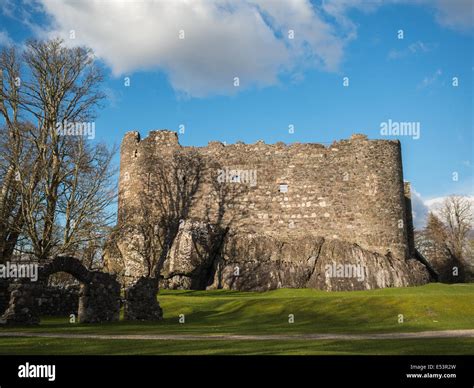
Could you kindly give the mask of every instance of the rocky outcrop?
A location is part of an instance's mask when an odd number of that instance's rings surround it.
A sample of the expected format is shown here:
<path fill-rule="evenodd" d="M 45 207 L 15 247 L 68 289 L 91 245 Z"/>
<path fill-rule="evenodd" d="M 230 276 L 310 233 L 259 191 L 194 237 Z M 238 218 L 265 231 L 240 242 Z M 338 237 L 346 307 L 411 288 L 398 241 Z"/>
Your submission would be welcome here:
<path fill-rule="evenodd" d="M 209 282 L 209 279 L 213 270 L 213 265 L 217 258 L 222 244 L 224 233 L 219 228 L 203 222 L 187 220 L 180 224 L 179 230 L 163 268 L 161 275 L 160 287 L 170 289 L 205 289 Z"/>
<path fill-rule="evenodd" d="M 126 296 L 124 308 L 124 320 L 155 321 L 162 320 L 163 316 L 162 310 L 157 300 L 158 286 L 158 281 L 153 278 L 148 278 L 142 277 L 137 282 L 126 289 L 125 296 Z"/>
<path fill-rule="evenodd" d="M 319 289 L 340 291 L 347 290 L 359 290 L 392 287 L 399 287 L 423 284 L 429 282 L 429 275 L 424 266 L 414 259 L 403 261 L 397 260 L 390 254 L 383 255 L 365 250 L 355 244 L 337 240 L 327 240 L 322 245 L 320 253 L 315 262 L 314 270 L 306 286 Z"/>
<path fill-rule="evenodd" d="M 366 250 L 355 244 L 336 239 L 326 239 L 310 236 L 289 241 L 285 241 L 276 236 L 252 234 L 227 236 L 222 244 L 207 254 L 203 246 L 206 239 L 200 240 L 195 236 L 203 236 L 204 226 L 190 223 L 182 227 L 165 267 L 162 288 L 199 289 L 224 289 L 262 291 L 280 288 L 315 288 L 325 290 L 360 290 L 390 287 L 399 287 L 425 284 L 430 281 L 430 276 L 425 266 L 416 259 L 397 260 L 389 253 L 384 255 Z"/>
<path fill-rule="evenodd" d="M 320 238 L 310 238 L 292 242 L 285 242 L 270 236 L 254 235 L 250 234 L 245 236 L 236 235 L 228 236 L 218 260 L 214 264 L 214 270 L 208 288 L 215 288 L 262 291 L 285 287 L 292 288 L 300 288 L 305 287 L 311 275 L 322 244 L 324 240 Z"/>
<path fill-rule="evenodd" d="M 295 288 L 305 287 L 326 290 L 356 290 L 417 285 L 429 282 L 429 275 L 424 266 L 416 260 L 401 261 L 393 259 L 391 254 L 383 255 L 365 250 L 357 245 L 343 241 L 318 238 L 303 239 L 289 242 L 281 242 L 277 238 L 265 236 L 248 236 L 247 238 L 240 236 L 224 248 L 222 260 L 218 263 L 211 288 L 220 288 L 242 290 L 269 290 L 282 287 Z"/>

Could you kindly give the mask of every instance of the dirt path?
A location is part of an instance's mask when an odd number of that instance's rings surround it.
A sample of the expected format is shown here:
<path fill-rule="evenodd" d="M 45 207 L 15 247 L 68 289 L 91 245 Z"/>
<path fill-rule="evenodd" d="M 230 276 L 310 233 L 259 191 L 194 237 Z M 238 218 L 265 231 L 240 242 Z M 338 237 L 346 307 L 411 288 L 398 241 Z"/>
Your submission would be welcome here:
<path fill-rule="evenodd" d="M 136 335 L 79 334 L 59 333 L 43 333 L 37 332 L 33 333 L 19 332 L 0 332 L 0 337 L 32 337 L 55 338 L 81 339 L 140 340 L 244 340 L 250 341 L 259 340 L 363 340 L 386 339 L 411 339 L 434 338 L 474 338 L 474 328 L 467 330 L 452 330 L 397 333 L 357 334 L 338 334 L 334 333 L 322 334 L 306 334 L 284 335 L 280 334 L 268 335 L 236 335 L 232 334 L 210 335 L 202 335 L 160 334 Z"/>

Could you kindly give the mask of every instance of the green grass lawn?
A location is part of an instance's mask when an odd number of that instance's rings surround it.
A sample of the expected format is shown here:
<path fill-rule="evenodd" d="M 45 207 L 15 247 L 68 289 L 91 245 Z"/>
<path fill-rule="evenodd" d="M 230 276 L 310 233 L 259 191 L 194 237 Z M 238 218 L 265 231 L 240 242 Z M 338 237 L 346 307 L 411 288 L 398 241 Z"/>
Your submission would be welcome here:
<path fill-rule="evenodd" d="M 197 341 L 153 340 L 97 340 L 42 338 L 11 338 L 0 338 L 0 354 L 15 355 L 143 355 L 395 355 L 447 355 L 474 354 L 474 339 L 433 339 L 421 340 L 417 339 L 393 340 L 357 340 L 353 341 L 329 340 L 308 341 L 304 340 L 278 341 L 229 341 L 225 340 L 213 341 L 201 340 Z"/>
<path fill-rule="evenodd" d="M 121 322 L 97 325 L 85 324 L 70 324 L 67 317 L 44 318 L 40 326 L 25 328 L 1 328 L 2 331 L 108 334 L 262 334 L 339 333 L 374 333 L 458 329 L 474 329 L 474 284 L 431 284 L 419 287 L 347 292 L 327 292 L 308 289 L 281 289 L 264 293 L 225 291 L 161 291 L 158 298 L 164 311 L 164 321 L 155 323 L 140 323 Z M 225 341 L 159 341 L 96 340 L 27 338 L 0 338 L 0 353 L 9 354 L 16 352 L 28 353 L 61 354 L 69 352 L 111 354 L 139 353 L 144 354 L 218 354 L 223 352 L 227 354 L 283 353 L 288 354 L 343 354 L 348 353 L 375 354 L 447 354 L 452 351 L 456 354 L 474 353 L 474 342 L 470 339 L 400 340 L 310 341 Z M 180 313 L 185 315 L 185 324 L 178 323 Z M 294 314 L 294 323 L 288 323 L 288 314 Z M 404 323 L 398 323 L 400 313 Z"/>

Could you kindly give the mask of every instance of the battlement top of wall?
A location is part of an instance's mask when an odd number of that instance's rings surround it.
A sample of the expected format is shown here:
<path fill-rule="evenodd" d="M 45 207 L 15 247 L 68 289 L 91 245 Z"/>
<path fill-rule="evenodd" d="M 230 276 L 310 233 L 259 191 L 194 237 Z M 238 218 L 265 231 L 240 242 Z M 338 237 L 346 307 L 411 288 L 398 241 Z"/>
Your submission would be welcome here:
<path fill-rule="evenodd" d="M 174 145 L 179 146 L 178 134 L 174 131 L 163 129 L 149 131 L 148 136 L 143 139 L 138 131 L 130 131 L 125 133 L 124 137 L 122 141 L 122 145 L 126 143 L 138 144 L 144 142 L 148 143 L 151 142 L 155 142 L 156 144 L 173 146 Z"/>
<path fill-rule="evenodd" d="M 368 139 L 367 135 L 363 134 L 352 134 L 350 140 L 368 140 Z"/>
<path fill-rule="evenodd" d="M 255 143 L 249 144 L 239 141 L 233 144 L 229 144 L 218 141 L 209 141 L 207 147 L 210 149 L 217 149 L 227 147 L 235 148 L 242 147 L 246 147 L 250 146 L 255 147 L 269 147 L 283 149 L 288 149 L 304 147 L 308 146 L 327 149 L 332 148 L 337 148 L 337 146 L 352 143 L 379 141 L 400 143 L 398 140 L 382 139 L 374 140 L 368 139 L 367 135 L 363 134 L 354 134 L 348 139 L 344 139 L 332 142 L 333 143 L 293 143 L 287 144 L 280 141 L 273 144 L 266 144 L 263 140 L 259 140 Z M 141 138 L 139 131 L 133 131 L 127 132 L 124 136 L 122 144 L 131 142 L 137 144 L 143 142 L 153 142 L 158 145 L 169 146 L 180 146 L 177 132 L 165 129 L 150 130 L 146 138 Z M 196 147 L 199 148 L 207 148 L 205 147 Z"/>

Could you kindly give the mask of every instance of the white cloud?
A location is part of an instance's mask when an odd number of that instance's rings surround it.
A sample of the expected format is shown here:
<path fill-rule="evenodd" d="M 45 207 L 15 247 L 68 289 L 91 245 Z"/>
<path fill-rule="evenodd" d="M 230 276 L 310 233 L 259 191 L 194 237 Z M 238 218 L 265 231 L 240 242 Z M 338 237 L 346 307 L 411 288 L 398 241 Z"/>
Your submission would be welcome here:
<path fill-rule="evenodd" d="M 9 46 L 14 44 L 13 40 L 11 39 L 9 35 L 6 31 L 0 30 L 0 46 Z"/>
<path fill-rule="evenodd" d="M 425 199 L 417 192 L 412 187 L 412 199 L 411 197 L 412 203 L 413 222 L 416 229 L 421 229 L 426 226 L 427 218 L 430 212 L 432 212 L 436 215 L 439 216 L 444 202 L 447 196 L 437 197 L 429 199 Z M 462 196 L 471 202 L 473 211 L 474 213 L 474 196 Z"/>
<path fill-rule="evenodd" d="M 12 0 L 0 0 L 0 12 L 4 15 L 10 17 L 14 17 L 14 6 L 12 2 Z"/>
<path fill-rule="evenodd" d="M 397 59 L 405 57 L 411 54 L 426 53 L 433 50 L 435 46 L 434 44 L 425 43 L 421 41 L 417 41 L 407 46 L 405 49 L 398 50 L 394 49 L 389 51 L 388 58 L 391 59 Z"/>
<path fill-rule="evenodd" d="M 69 37 L 69 31 L 74 29 L 76 38 L 72 43 L 90 46 L 111 68 L 115 75 L 123 75 L 139 70 L 160 69 L 166 72 L 172 85 L 177 91 L 193 96 L 203 96 L 216 93 L 231 94 L 239 90 L 234 85 L 234 77 L 239 77 L 240 89 L 252 86 L 262 87 L 276 84 L 281 74 L 295 72 L 307 67 L 315 67 L 331 71 L 337 70 L 342 59 L 344 45 L 349 37 L 338 35 L 333 26 L 324 20 L 317 9 L 312 6 L 309 0 L 294 0 L 290 2 L 255 0 L 240 2 L 228 0 L 184 0 L 149 2 L 139 1 L 73 1 L 41 0 L 45 12 L 53 18 L 55 24 L 43 34 Z M 294 30 L 294 39 L 288 39 L 289 29 Z M 179 39 L 179 30 L 184 30 L 185 39 Z"/>
<path fill-rule="evenodd" d="M 442 25 L 449 28 L 461 31 L 466 31 L 472 29 L 474 25 L 474 4 L 472 0 L 435 0 L 436 16 L 436 20 Z"/>
<path fill-rule="evenodd" d="M 442 70 L 441 69 L 437 69 L 432 75 L 425 77 L 423 79 L 419 85 L 418 86 L 419 89 L 428 87 L 428 86 L 432 85 L 437 82 L 439 78 L 442 74 Z"/>
<path fill-rule="evenodd" d="M 411 193 L 412 194 L 411 198 L 412 206 L 413 224 L 416 229 L 422 229 L 426 224 L 427 217 L 429 213 L 429 209 L 425 202 L 419 193 L 412 188 Z"/>
<path fill-rule="evenodd" d="M 421 6 L 432 9 L 435 18 L 441 25 L 458 30 L 470 30 L 473 26 L 471 0 L 324 0 L 317 2 L 310 0 L 160 0 L 154 1 L 138 0 L 26 0 L 20 1 L 0 0 L 5 13 L 12 15 L 41 37 L 56 35 L 64 36 L 69 43 L 88 45 L 110 67 L 116 76 L 128 75 L 141 70 L 160 70 L 165 72 L 173 88 L 184 95 L 200 97 L 215 94 L 232 94 L 249 87 L 264 87 L 277 84 L 280 78 L 285 75 L 294 80 L 299 79 L 307 68 L 315 68 L 327 71 L 338 71 L 344 56 L 344 48 L 357 34 L 357 26 L 348 15 L 353 8 L 363 12 L 374 12 L 385 4 L 403 4 Z M 408 53 L 430 50 L 429 46 L 420 41 L 407 48 Z M 32 14 L 46 13 L 41 25 L 33 22 Z M 73 42 L 68 39 L 70 30 L 75 30 L 76 38 Z M 184 30 L 185 40 L 178 39 L 178 30 Z M 288 39 L 288 30 L 294 30 L 295 39 Z M 240 87 L 234 87 L 234 77 L 239 77 Z"/>

